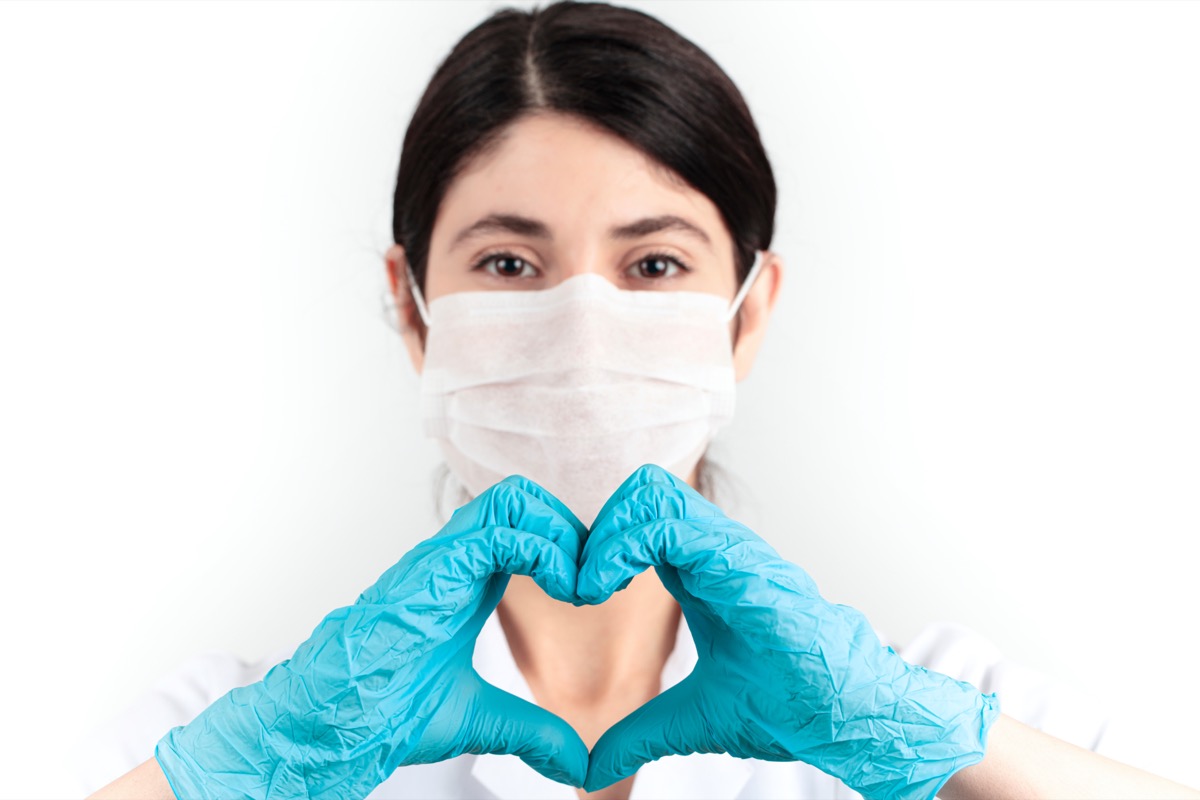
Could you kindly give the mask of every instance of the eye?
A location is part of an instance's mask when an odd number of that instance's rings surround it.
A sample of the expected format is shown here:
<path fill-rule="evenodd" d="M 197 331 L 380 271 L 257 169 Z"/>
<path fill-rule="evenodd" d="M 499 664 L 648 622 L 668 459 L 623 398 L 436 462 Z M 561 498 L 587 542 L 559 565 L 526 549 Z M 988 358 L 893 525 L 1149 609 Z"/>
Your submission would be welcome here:
<path fill-rule="evenodd" d="M 528 261 L 511 253 L 502 251 L 486 254 L 473 266 L 471 270 L 482 270 L 500 278 L 527 278 L 536 276 L 536 271 Z"/>
<path fill-rule="evenodd" d="M 681 261 L 673 256 L 663 253 L 651 253 L 640 259 L 634 266 L 630 272 L 637 272 L 631 276 L 644 280 L 664 280 L 676 277 L 681 272 L 686 273 L 691 269 Z"/>

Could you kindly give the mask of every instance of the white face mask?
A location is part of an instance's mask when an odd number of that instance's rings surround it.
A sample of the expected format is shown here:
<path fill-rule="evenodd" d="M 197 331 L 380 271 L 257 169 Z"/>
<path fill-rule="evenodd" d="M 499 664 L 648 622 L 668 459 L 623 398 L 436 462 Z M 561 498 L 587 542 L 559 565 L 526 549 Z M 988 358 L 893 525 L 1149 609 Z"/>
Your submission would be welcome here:
<path fill-rule="evenodd" d="M 426 307 L 410 271 L 409 282 L 427 331 L 421 384 L 424 431 L 439 442 L 450 470 L 474 497 L 510 474 L 521 474 L 546 488 L 588 525 L 618 485 L 640 465 L 654 462 L 686 480 L 716 433 L 734 415 L 735 377 L 729 326 L 760 268 L 761 252 L 732 304 L 716 295 L 691 291 L 621 290 L 600 275 L 581 274 L 543 291 L 465 291 L 438 297 Z"/>

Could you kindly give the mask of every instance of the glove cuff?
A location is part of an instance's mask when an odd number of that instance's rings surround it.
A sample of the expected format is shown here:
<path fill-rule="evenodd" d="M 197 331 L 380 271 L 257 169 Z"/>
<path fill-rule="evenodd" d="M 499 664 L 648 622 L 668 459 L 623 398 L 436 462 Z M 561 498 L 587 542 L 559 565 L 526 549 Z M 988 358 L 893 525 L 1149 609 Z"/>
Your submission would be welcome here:
<path fill-rule="evenodd" d="M 176 797 L 188 800 L 212 798 L 264 798 L 274 791 L 275 777 L 283 765 L 269 745 L 270 738 L 254 708 L 260 694 L 257 690 L 260 684 L 233 689 L 217 700 L 187 725 L 173 728 L 160 739 L 155 748 L 155 757 Z"/>
<path fill-rule="evenodd" d="M 1000 714 L 999 698 L 994 694 L 984 694 L 970 684 L 918 666 L 906 664 L 908 675 L 894 686 L 906 688 L 890 706 L 888 719 L 876 719 L 882 728 L 895 730 L 895 735 L 877 741 L 878 747 L 847 784 L 870 800 L 931 800 L 956 771 L 984 760 L 988 732 Z"/>

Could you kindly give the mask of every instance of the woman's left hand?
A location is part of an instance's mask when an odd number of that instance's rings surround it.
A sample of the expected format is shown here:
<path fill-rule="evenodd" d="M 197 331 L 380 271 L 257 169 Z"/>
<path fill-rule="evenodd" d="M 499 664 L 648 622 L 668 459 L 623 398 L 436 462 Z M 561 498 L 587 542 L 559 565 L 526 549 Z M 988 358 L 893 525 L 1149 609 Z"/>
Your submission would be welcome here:
<path fill-rule="evenodd" d="M 699 654 L 693 673 L 610 728 L 592 749 L 585 787 L 592 792 L 633 774 L 644 763 L 672 754 L 725 752 L 738 757 L 780 761 L 803 760 L 831 774 L 868 798 L 930 798 L 958 769 L 981 761 L 988 730 L 999 714 L 997 699 L 968 684 L 908 663 L 880 643 L 865 617 L 854 609 L 824 601 L 810 577 L 746 527 L 730 519 L 681 480 L 658 467 L 647 464 L 625 481 L 597 516 L 581 557 L 577 593 L 584 602 L 601 603 L 649 566 L 654 566 L 664 585 L 680 603 Z"/>

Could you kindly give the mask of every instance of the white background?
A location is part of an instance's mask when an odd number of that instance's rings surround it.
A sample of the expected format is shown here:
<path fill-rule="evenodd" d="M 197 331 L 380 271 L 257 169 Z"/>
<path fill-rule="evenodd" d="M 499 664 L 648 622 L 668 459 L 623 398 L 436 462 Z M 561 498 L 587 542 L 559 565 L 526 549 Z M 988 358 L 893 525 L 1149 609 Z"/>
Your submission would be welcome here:
<path fill-rule="evenodd" d="M 1198 581 L 1193 543 L 1200 531 L 1200 320 L 1200 47 L 1200 3 L 637 3 L 707 49 L 742 88 L 761 129 L 781 190 L 774 247 L 788 262 L 786 287 L 760 360 L 739 396 L 739 417 L 713 450 L 745 489 L 736 512 L 814 576 L 827 598 L 855 606 L 900 643 L 934 620 L 958 621 L 989 637 L 1009 656 L 1145 717 L 1161 771 L 1195 782 Z M 428 77 L 454 42 L 499 3 L 0 4 L 0 527 L 3 531 L 0 769 L 5 797 L 65 796 L 70 744 L 187 658 L 213 648 L 253 658 L 303 639 L 327 611 L 347 603 L 436 525 L 431 498 L 436 449 L 419 434 L 412 367 L 379 310 L 394 177 L 403 131 Z"/>

